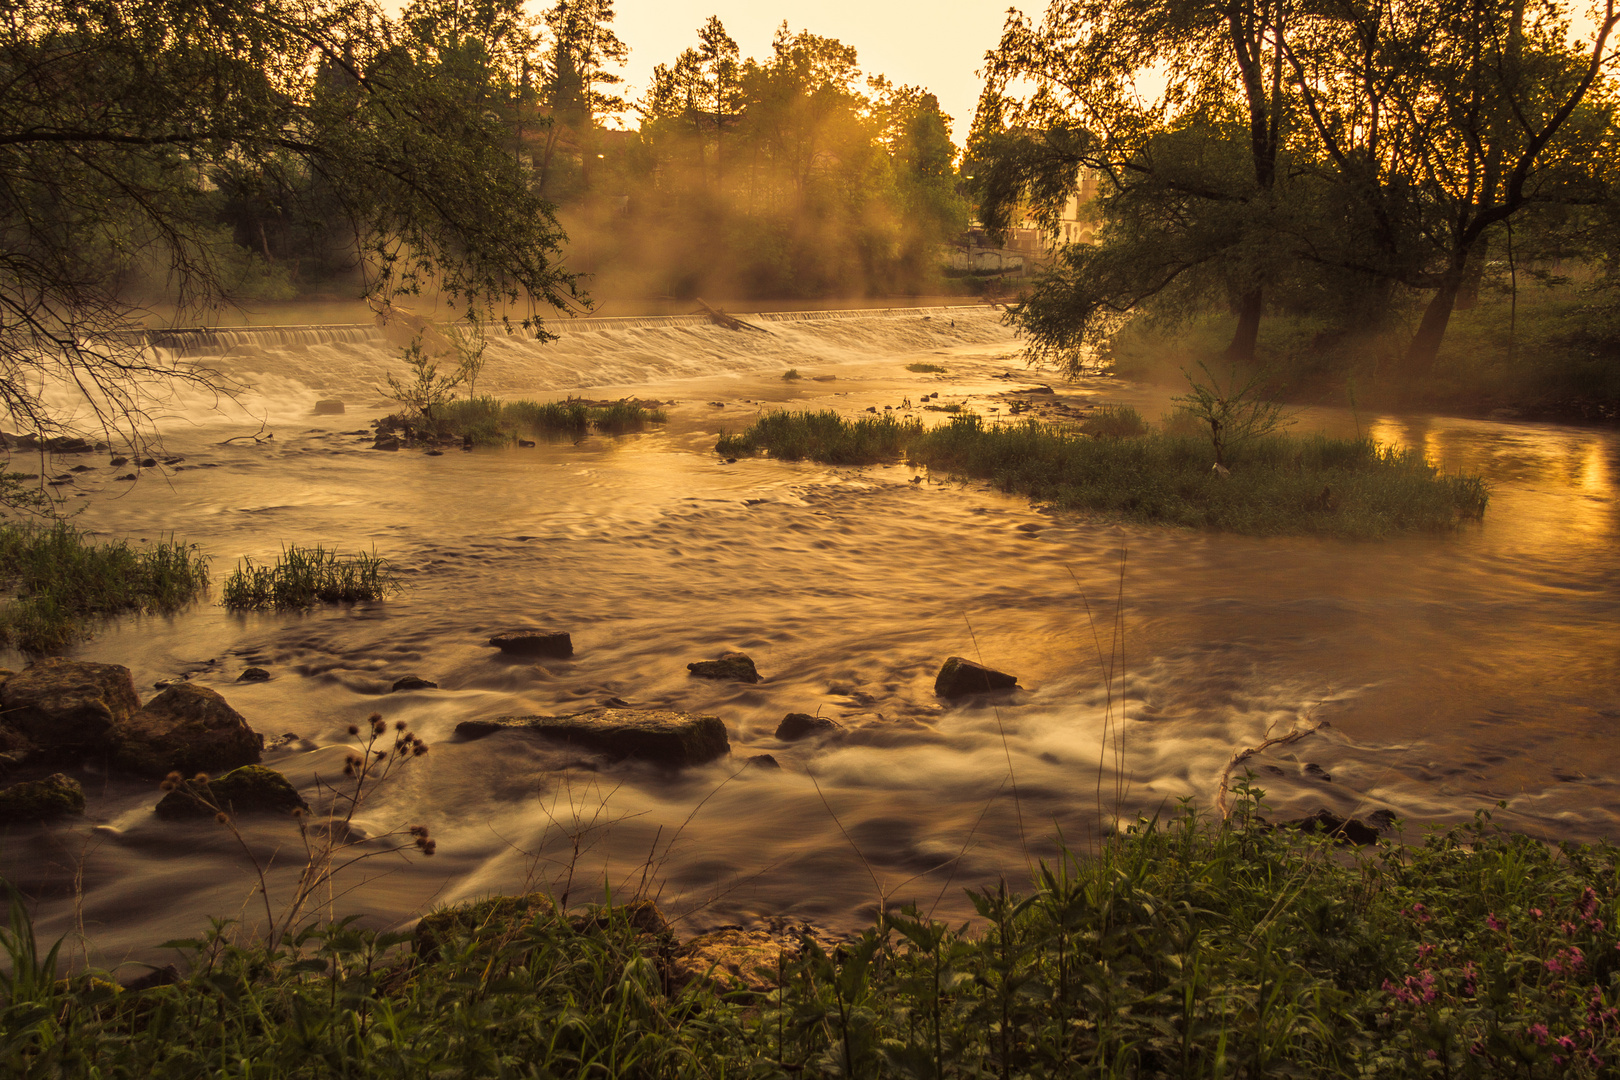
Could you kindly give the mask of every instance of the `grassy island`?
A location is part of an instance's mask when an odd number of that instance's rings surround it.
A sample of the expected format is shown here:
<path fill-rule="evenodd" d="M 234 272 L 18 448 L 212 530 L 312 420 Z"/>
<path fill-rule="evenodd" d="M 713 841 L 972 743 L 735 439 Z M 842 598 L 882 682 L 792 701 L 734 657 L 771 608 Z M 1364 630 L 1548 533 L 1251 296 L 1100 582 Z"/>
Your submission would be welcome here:
<path fill-rule="evenodd" d="M 809 459 L 836 465 L 863 465 L 901 461 L 957 477 L 986 480 L 1003 490 L 1066 509 L 1104 512 L 1140 521 L 1261 535 L 1313 533 L 1355 538 L 1376 537 L 1404 531 L 1444 531 L 1482 516 L 1489 497 L 1484 481 L 1476 476 L 1443 476 L 1416 451 L 1384 447 L 1371 440 L 1271 434 L 1230 449 L 1227 476 L 1213 470 L 1210 439 L 1195 434 L 1139 428 L 1135 435 L 1093 434 L 1029 420 L 992 424 L 973 414 L 958 414 L 938 428 L 888 414 L 848 421 L 835 412 L 780 412 L 768 414 L 740 434 L 722 437 L 716 450 L 731 457 L 762 453 L 789 460 Z"/>
<path fill-rule="evenodd" d="M 828 949 L 808 936 L 755 950 L 750 969 L 725 977 L 678 962 L 689 953 L 647 903 L 561 911 L 542 895 L 483 902 L 427 917 L 415 933 L 375 933 L 347 920 L 292 935 L 274 950 L 233 940 L 225 922 L 197 940 L 174 942 L 186 966 L 142 988 L 122 989 L 108 972 L 60 977 L 57 952 L 36 943 L 22 903 L 14 903 L 0 988 L 0 1064 L 9 1076 L 294 1077 L 382 1076 L 837 1077 L 908 1080 L 953 1077 L 1600 1077 L 1620 1058 L 1620 862 L 1611 846 L 1550 845 L 1496 828 L 1488 813 L 1412 847 L 1385 841 L 1359 855 L 1323 836 L 1269 827 L 1256 812 L 1260 793 L 1240 784 L 1237 811 L 1227 823 L 1202 822 L 1191 809 L 1165 824 L 1144 822 L 1103 842 L 1100 852 L 1036 867 L 1033 890 L 1022 896 L 1001 885 L 970 894 L 979 915 L 975 928 L 946 926 L 911 908 L 886 911 L 866 932 Z"/>
<path fill-rule="evenodd" d="M 665 422 L 667 415 L 653 404 L 634 401 L 592 402 L 574 398 L 550 402 L 523 400 L 503 401 L 493 397 L 481 396 L 438 403 L 429 410 L 392 415 L 377 423 L 378 436 L 394 435 L 414 443 L 438 443 L 456 441 L 479 446 L 506 446 L 525 438 L 554 439 L 578 439 L 593 430 L 605 434 L 621 434 L 644 430 L 648 425 Z"/>

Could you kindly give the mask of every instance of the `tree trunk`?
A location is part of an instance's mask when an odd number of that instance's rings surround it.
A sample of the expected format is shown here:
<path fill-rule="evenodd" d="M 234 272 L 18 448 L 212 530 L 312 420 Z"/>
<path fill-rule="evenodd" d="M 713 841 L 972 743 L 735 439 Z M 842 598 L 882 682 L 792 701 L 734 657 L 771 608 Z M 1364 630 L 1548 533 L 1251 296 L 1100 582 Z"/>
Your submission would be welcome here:
<path fill-rule="evenodd" d="M 1471 310 L 1476 304 L 1478 299 L 1489 250 L 1488 240 L 1482 236 L 1474 245 L 1467 260 L 1455 304 L 1455 310 Z"/>
<path fill-rule="evenodd" d="M 1238 310 L 1238 322 L 1232 339 L 1225 352 L 1225 358 L 1229 363 L 1250 365 L 1254 362 L 1258 332 L 1262 314 L 1263 302 L 1262 288 L 1256 287 L 1242 297 Z"/>
<path fill-rule="evenodd" d="M 1405 359 L 1406 377 L 1410 379 L 1426 376 L 1432 371 L 1464 278 L 1464 266 L 1457 266 L 1448 272 L 1426 309 L 1419 327 L 1407 350 Z"/>

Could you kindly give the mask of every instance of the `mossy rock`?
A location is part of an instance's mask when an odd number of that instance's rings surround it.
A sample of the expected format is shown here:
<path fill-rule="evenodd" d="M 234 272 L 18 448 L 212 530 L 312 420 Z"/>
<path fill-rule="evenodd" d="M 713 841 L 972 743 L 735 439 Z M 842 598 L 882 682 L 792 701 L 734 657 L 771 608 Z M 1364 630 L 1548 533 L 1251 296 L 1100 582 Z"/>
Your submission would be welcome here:
<path fill-rule="evenodd" d="M 427 961 L 437 960 L 443 943 L 454 938 L 474 938 L 492 944 L 500 939 L 515 937 L 522 926 L 555 913 L 555 905 L 547 894 L 537 892 L 519 896 L 498 896 L 448 907 L 424 915 L 417 924 L 414 934 L 414 949 L 418 958 Z"/>
<path fill-rule="evenodd" d="M 633 758 L 675 767 L 701 764 L 730 753 L 725 725 L 717 717 L 664 710 L 602 709 L 565 716 L 511 716 L 460 723 L 455 730 L 459 737 L 476 738 L 507 730 L 525 731 L 581 747 L 616 759 Z"/>
<path fill-rule="evenodd" d="M 117 665 L 46 658 L 7 678 L 3 685 L 5 725 L 44 752 L 59 757 L 101 753 L 107 750 L 113 729 L 133 715 L 140 706 L 129 668 Z"/>
<path fill-rule="evenodd" d="M 236 769 L 219 778 L 207 781 L 188 780 L 160 800 L 155 809 L 157 816 L 167 819 L 213 816 L 215 806 L 235 814 L 289 814 L 295 810 L 308 810 L 307 805 L 290 782 L 280 772 L 258 765 L 248 765 Z"/>
<path fill-rule="evenodd" d="M 214 690 L 191 683 L 177 683 L 170 686 L 112 729 L 116 747 L 114 762 L 122 769 L 156 778 L 176 770 L 188 776 L 197 772 L 220 772 L 260 762 L 263 739 L 225 699 Z"/>
<path fill-rule="evenodd" d="M 0 789 L 0 825 L 30 823 L 84 814 L 85 800 L 79 783 L 59 772 L 40 780 L 23 782 Z"/>

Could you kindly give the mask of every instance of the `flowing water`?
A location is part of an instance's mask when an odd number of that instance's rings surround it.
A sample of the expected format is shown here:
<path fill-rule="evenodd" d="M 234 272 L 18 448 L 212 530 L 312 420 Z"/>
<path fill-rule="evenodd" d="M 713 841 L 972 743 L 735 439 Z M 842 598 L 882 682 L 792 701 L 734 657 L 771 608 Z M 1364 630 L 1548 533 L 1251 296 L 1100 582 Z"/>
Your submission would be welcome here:
<path fill-rule="evenodd" d="M 1068 403 L 1129 402 L 1156 416 L 1167 393 L 1098 377 L 1067 385 L 1021 367 L 1016 341 L 984 308 L 759 318 L 770 334 L 732 332 L 681 318 L 584 322 L 553 343 L 497 341 L 478 390 L 508 396 L 656 397 L 671 402 L 667 426 L 644 434 L 433 456 L 373 451 L 361 430 L 389 406 L 375 389 L 398 365 L 398 342 L 370 327 L 264 329 L 178 337 L 164 344 L 236 381 L 235 400 L 173 399 L 161 424 L 182 468 L 120 485 L 107 467 L 80 476 L 84 525 L 137 538 L 173 532 L 211 554 L 217 580 L 242 556 L 270 559 L 288 542 L 376 550 L 400 567 L 406 589 L 384 603 L 235 616 L 208 602 L 171 618 L 122 619 L 73 655 L 130 666 L 144 696 L 157 680 L 187 675 L 224 693 L 260 732 L 302 739 L 266 757 L 306 791 L 342 770 L 348 727 L 373 711 L 408 724 L 433 745 L 363 808 L 359 825 L 373 834 L 420 821 L 438 841 L 432 858 L 377 855 L 340 877 L 332 909 L 396 926 L 438 903 L 538 886 L 583 896 L 653 890 L 689 930 L 780 915 L 849 929 L 883 903 L 915 902 L 953 919 L 970 912 L 961 890 L 1005 875 L 1017 883 L 1060 836 L 1083 851 L 1106 818 L 1162 811 L 1183 798 L 1209 810 L 1232 752 L 1316 720 L 1318 733 L 1250 759 L 1274 813 L 1395 811 L 1410 823 L 1456 821 L 1505 800 L 1497 820 L 1542 836 L 1593 839 L 1615 834 L 1620 778 L 1620 439 L 1613 430 L 1310 410 L 1301 424 L 1419 447 L 1439 466 L 1484 473 L 1494 489 L 1486 521 L 1453 534 L 1367 543 L 1200 534 L 1045 513 L 1017 498 L 896 467 L 857 469 L 715 457 L 714 437 L 772 406 L 835 407 L 851 415 L 932 393 L 992 410 L 1007 389 L 1049 381 Z M 0 872 L 38 898 L 45 932 L 85 929 L 97 964 L 160 956 L 157 943 L 199 931 L 208 915 L 256 917 L 251 864 L 222 827 L 156 821 L 152 785 L 81 770 L 90 808 L 83 824 L 13 829 L 0 838 Z M 452 728 L 471 717 L 573 711 L 609 699 L 719 714 L 730 731 L 732 758 L 674 775 L 636 764 L 607 765 L 517 734 L 457 743 Z M 931 692 L 938 664 L 954 653 L 1017 673 L 1022 689 L 997 703 L 948 707 Z M 484 644 L 502 628 L 539 623 L 572 632 L 574 660 L 515 662 Z M 302 854 L 290 822 L 261 820 L 244 826 L 279 901 Z M 765 676 L 755 687 L 690 679 L 687 662 L 744 649 Z M 784 745 L 772 734 L 785 712 L 821 713 L 845 725 L 839 737 Z M 406 673 L 438 682 L 439 690 L 387 692 Z M 314 401 L 344 398 L 346 416 L 312 416 Z M 250 663 L 273 673 L 268 683 L 234 682 Z M 945 366 L 945 375 L 907 373 L 918 359 Z M 770 753 L 779 771 L 743 765 Z"/>

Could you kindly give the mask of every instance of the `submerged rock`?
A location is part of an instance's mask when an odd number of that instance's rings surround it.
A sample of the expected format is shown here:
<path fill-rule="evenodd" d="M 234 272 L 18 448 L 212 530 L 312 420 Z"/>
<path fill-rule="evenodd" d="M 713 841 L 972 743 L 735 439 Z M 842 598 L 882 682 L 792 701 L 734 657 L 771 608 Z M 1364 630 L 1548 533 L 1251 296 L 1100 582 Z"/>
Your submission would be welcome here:
<path fill-rule="evenodd" d="M 423 689 L 438 688 L 439 684 L 419 677 L 413 674 L 404 676 L 393 683 L 390 692 L 396 692 Z"/>
<path fill-rule="evenodd" d="M 569 633 L 535 628 L 522 628 L 497 634 L 488 639 L 488 643 L 509 654 L 571 658 L 574 650 Z"/>
<path fill-rule="evenodd" d="M 465 738 L 479 738 L 502 731 L 525 731 L 581 747 L 618 759 L 633 758 L 673 766 L 697 765 L 730 753 L 725 726 L 717 717 L 663 710 L 598 709 L 566 716 L 510 716 L 459 723 L 455 734 Z"/>
<path fill-rule="evenodd" d="M 72 815 L 82 815 L 86 806 L 80 783 L 60 773 L 56 773 L 43 779 L 13 784 L 0 790 L 0 826 L 44 821 Z"/>
<path fill-rule="evenodd" d="M 293 786 L 280 772 L 258 765 L 246 765 L 210 781 L 187 780 L 164 796 L 154 808 L 158 817 L 168 819 L 213 816 L 216 807 L 234 814 L 288 813 L 309 808 Z"/>
<path fill-rule="evenodd" d="M 740 652 L 730 652 L 722 655 L 719 659 L 689 663 L 687 667 L 693 677 L 717 680 L 732 681 L 754 684 L 762 681 L 752 660 L 747 654 Z"/>
<path fill-rule="evenodd" d="M 236 680 L 238 682 L 248 682 L 265 681 L 270 679 L 270 673 L 262 667 L 252 666 L 243 670 Z"/>
<path fill-rule="evenodd" d="M 829 733 L 840 729 L 841 725 L 831 719 L 803 713 L 788 713 L 775 730 L 775 737 L 785 741 L 793 741 L 812 735 Z"/>
<path fill-rule="evenodd" d="M 1339 842 L 1363 846 L 1375 843 L 1380 831 L 1354 818 L 1343 818 L 1324 808 L 1306 817 L 1283 823 L 1287 827 L 1310 833 L 1323 833 L 1331 836 Z"/>
<path fill-rule="evenodd" d="M 499 896 L 440 909 L 423 916 L 416 925 L 413 944 L 416 955 L 426 961 L 437 959 L 443 944 L 453 938 L 470 937 L 497 942 L 515 939 L 527 924 L 554 915 L 555 907 L 548 895 L 537 892 L 521 896 Z"/>
<path fill-rule="evenodd" d="M 313 415 L 342 415 L 346 413 L 345 403 L 339 399 L 321 399 L 314 402 Z"/>
<path fill-rule="evenodd" d="M 935 694 L 948 698 L 956 698 L 978 693 L 1016 688 L 1018 684 L 1017 676 L 991 669 L 961 657 L 949 657 L 943 664 L 935 680 Z"/>
<path fill-rule="evenodd" d="M 114 761 L 120 768 L 158 778 L 174 770 L 188 775 L 199 771 L 218 772 L 260 762 L 264 738 L 252 730 L 245 719 L 214 690 L 191 683 L 179 683 L 163 691 L 116 728 L 112 735 L 116 744 Z"/>
<path fill-rule="evenodd" d="M 748 757 L 746 764 L 751 767 L 767 770 L 781 770 L 781 765 L 771 754 L 760 754 Z"/>
<path fill-rule="evenodd" d="M 141 706 L 128 667 L 51 658 L 39 661 L 6 680 L 0 692 L 4 704 L 3 724 L 33 747 L 54 754 L 81 754 L 106 751 L 113 728 L 126 720 Z"/>

